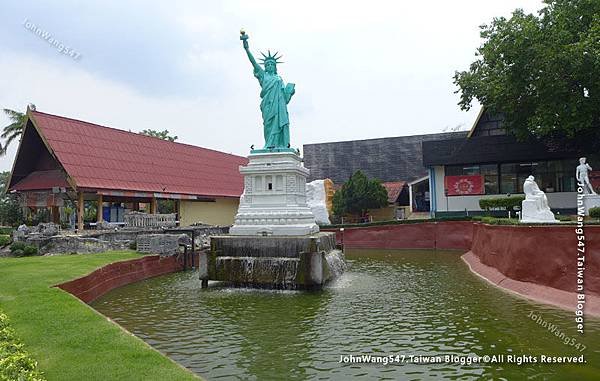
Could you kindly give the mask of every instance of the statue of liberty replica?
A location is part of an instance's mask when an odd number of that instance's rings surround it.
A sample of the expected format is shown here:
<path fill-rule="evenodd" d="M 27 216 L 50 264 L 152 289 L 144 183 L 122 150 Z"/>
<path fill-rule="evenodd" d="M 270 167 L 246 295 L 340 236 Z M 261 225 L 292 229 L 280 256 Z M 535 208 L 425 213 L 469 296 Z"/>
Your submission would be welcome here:
<path fill-rule="evenodd" d="M 240 198 L 238 210 L 233 224 L 226 235 L 211 236 L 210 253 L 201 252 L 199 262 L 199 277 L 202 281 L 202 287 L 208 287 L 208 280 L 216 280 L 235 285 L 274 288 L 311 289 L 320 288 L 328 281 L 340 275 L 345 269 L 344 255 L 336 246 L 335 232 L 320 232 L 311 208 L 307 205 L 306 182 L 310 172 L 303 164 L 300 152 L 290 147 L 288 104 L 295 91 L 293 84 L 285 84 L 277 73 L 278 53 L 263 55 L 262 66 L 257 63 L 248 46 L 248 36 L 242 29 L 240 38 L 261 87 L 260 98 L 265 143 L 262 149 L 251 148 L 247 164 L 238 168 L 244 179 L 244 190 Z"/>
<path fill-rule="evenodd" d="M 264 136 L 265 141 L 264 148 L 270 150 L 284 148 L 290 148 L 289 121 L 287 106 L 295 92 L 295 85 L 291 83 L 285 85 L 282 79 L 277 73 L 277 64 L 281 63 L 277 51 L 273 56 L 269 50 L 267 55 L 261 53 L 263 57 L 261 59 L 264 68 L 259 65 L 250 51 L 248 43 L 248 36 L 243 29 L 240 32 L 240 38 L 243 42 L 243 46 L 252 65 L 254 70 L 254 75 L 258 80 L 261 87 L 260 97 L 262 98 L 260 106 L 263 120 Z"/>
<path fill-rule="evenodd" d="M 299 151 L 290 147 L 289 120 L 287 105 L 295 92 L 294 85 L 290 83 L 286 85 L 277 73 L 277 66 L 281 57 L 268 51 L 266 55 L 262 53 L 262 64 L 258 63 L 249 49 L 247 32 L 240 30 L 240 36 L 245 52 L 253 67 L 253 72 L 261 87 L 260 96 L 260 108 L 263 120 L 264 146 L 261 150 L 252 148 L 248 160 L 248 165 L 240 167 L 240 172 L 244 177 L 244 190 L 233 226 L 230 230 L 231 235 L 308 235 L 320 231 L 306 199 L 306 181 L 309 175 L 309 170 L 303 166 Z"/>

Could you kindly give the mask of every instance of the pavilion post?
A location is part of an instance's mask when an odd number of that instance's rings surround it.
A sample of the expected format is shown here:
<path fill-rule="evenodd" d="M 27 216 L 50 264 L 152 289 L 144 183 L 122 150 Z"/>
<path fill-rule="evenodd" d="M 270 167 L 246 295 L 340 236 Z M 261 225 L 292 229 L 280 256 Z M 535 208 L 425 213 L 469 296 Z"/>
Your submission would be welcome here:
<path fill-rule="evenodd" d="M 52 206 L 51 205 L 50 210 L 51 221 L 56 224 L 60 224 L 60 214 L 59 207 L 57 206 Z"/>
<path fill-rule="evenodd" d="M 157 214 L 157 199 L 154 197 L 152 197 L 151 202 L 150 209 L 150 213 L 153 214 Z"/>
<path fill-rule="evenodd" d="M 103 221 L 103 196 L 102 194 L 98 194 L 97 207 L 97 222 L 100 223 Z"/>
<path fill-rule="evenodd" d="M 78 195 L 78 201 L 77 206 L 78 210 L 77 215 L 77 227 L 79 231 L 83 231 L 84 227 L 84 203 L 83 192 L 79 192 Z"/>

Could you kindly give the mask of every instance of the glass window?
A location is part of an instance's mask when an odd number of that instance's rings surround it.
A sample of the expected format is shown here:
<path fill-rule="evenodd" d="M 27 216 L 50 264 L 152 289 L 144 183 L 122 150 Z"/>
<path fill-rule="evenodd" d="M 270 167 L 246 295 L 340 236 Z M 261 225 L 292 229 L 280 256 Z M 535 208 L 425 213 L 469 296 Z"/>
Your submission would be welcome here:
<path fill-rule="evenodd" d="M 487 164 L 485 165 L 480 165 L 480 172 L 484 177 L 485 190 L 485 194 L 498 194 L 499 189 L 498 172 L 498 164 Z"/>
<path fill-rule="evenodd" d="M 463 169 L 463 175 L 477 175 L 481 173 L 480 170 L 480 166 L 478 165 L 470 165 L 468 166 L 464 166 Z"/>
<path fill-rule="evenodd" d="M 575 168 L 578 163 L 578 158 L 573 159 L 541 161 L 537 162 L 515 163 L 491 164 L 476 164 L 445 166 L 446 176 L 469 175 L 478 175 L 480 174 L 484 176 L 485 189 L 485 194 L 508 194 L 523 193 L 523 184 L 528 176 L 533 175 L 540 189 L 547 193 L 558 192 L 574 192 L 576 189 L 575 172 Z M 600 156 L 596 160 L 598 169 L 600 169 Z"/>
<path fill-rule="evenodd" d="M 451 166 L 446 166 L 445 169 L 445 175 L 448 176 L 452 176 L 463 175 L 463 166 L 461 165 L 453 165 Z"/>
<path fill-rule="evenodd" d="M 529 175 L 533 175 L 534 177 L 537 175 L 537 171 L 538 163 L 537 162 L 533 163 L 520 163 L 516 165 L 517 179 L 517 193 L 523 193 L 523 184 Z M 541 190 L 541 185 L 540 188 Z"/>
<path fill-rule="evenodd" d="M 505 194 L 512 194 L 517 192 L 517 185 L 516 164 L 512 163 L 506 164 L 501 164 L 500 169 L 500 193 Z"/>

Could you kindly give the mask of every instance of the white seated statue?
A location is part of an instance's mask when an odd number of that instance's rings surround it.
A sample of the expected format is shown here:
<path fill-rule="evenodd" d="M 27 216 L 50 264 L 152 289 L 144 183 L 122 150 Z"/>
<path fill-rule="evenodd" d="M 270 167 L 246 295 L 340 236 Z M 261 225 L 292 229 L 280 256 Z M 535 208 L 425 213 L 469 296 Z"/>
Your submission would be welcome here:
<path fill-rule="evenodd" d="M 521 215 L 521 222 L 530 223 L 535 223 L 539 222 L 546 223 L 558 223 L 549 207 L 547 198 L 545 193 L 539 189 L 538 185 L 534 180 L 534 176 L 529 176 L 525 181 L 523 185 L 523 189 L 526 199 L 522 202 Z"/>

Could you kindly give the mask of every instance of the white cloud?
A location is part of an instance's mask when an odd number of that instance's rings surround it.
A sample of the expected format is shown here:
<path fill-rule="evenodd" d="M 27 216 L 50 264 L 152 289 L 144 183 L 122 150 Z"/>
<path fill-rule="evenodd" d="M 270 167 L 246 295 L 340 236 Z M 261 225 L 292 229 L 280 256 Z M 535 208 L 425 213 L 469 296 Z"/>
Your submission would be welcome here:
<path fill-rule="evenodd" d="M 31 101 L 42 111 L 62 115 L 113 127 L 138 131 L 146 128 L 168 130 L 180 137 L 180 141 L 246 156 L 250 144 L 262 145 L 261 119 L 259 108 L 259 87 L 239 41 L 239 28 L 244 27 L 249 32 L 251 49 L 255 54 L 268 48 L 283 52 L 285 63 L 278 69 L 284 80 L 296 83 L 297 91 L 290 104 L 292 144 L 298 147 L 308 143 L 440 132 L 445 128 L 463 124 L 469 128 L 478 110 L 466 113 L 459 110 L 452 78 L 454 70 L 465 70 L 473 59 L 476 47 L 480 44 L 478 26 L 496 16 L 507 16 L 515 7 L 526 5 L 526 11 L 534 11 L 542 5 L 540 1 L 520 1 L 388 2 L 380 1 L 362 2 L 318 1 L 300 2 L 177 2 L 166 8 L 159 3 L 147 6 L 165 10 L 151 13 L 163 15 L 174 30 L 164 30 L 165 37 L 182 38 L 189 42 L 187 50 L 177 53 L 166 62 L 176 66 L 192 81 L 202 78 L 196 96 L 154 94 L 91 71 L 86 62 L 76 63 L 60 59 L 41 60 L 36 51 L 25 52 L 8 49 L 0 58 L 0 68 L 3 90 L 0 94 L 0 106 L 21 110 Z M 13 159 L 10 154 L 0 160 L 0 169 L 10 169 Z M 144 10 L 140 9 L 135 20 L 144 23 Z M 160 51 L 142 51 L 138 54 L 161 54 Z"/>

